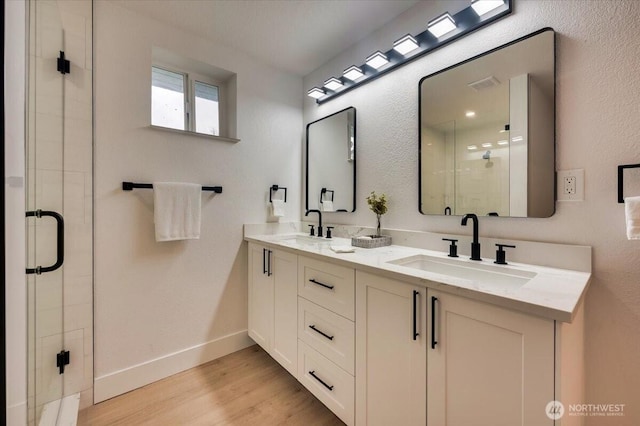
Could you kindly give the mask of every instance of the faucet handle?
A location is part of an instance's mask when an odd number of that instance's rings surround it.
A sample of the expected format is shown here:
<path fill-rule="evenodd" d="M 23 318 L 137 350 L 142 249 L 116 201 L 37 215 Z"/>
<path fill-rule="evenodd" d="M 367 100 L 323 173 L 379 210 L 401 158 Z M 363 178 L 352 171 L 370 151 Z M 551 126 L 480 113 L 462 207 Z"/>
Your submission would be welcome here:
<path fill-rule="evenodd" d="M 312 225 L 308 225 L 310 228 L 310 234 L 308 235 L 312 236 L 315 236 L 315 232 L 314 225 L 310 224 Z"/>
<path fill-rule="evenodd" d="M 451 243 L 449 247 L 449 253 L 448 257 L 459 257 L 457 254 L 457 247 L 456 243 L 458 240 L 456 239 L 442 238 L 443 241 L 448 241 Z"/>
<path fill-rule="evenodd" d="M 334 227 L 332 226 L 327 226 L 326 229 L 326 237 L 327 239 L 331 239 L 332 237 L 332 229 L 334 229 Z"/>
<path fill-rule="evenodd" d="M 507 264 L 506 259 L 506 253 L 503 248 L 516 248 L 516 245 L 498 244 L 495 245 L 499 248 L 496 252 L 496 260 L 493 262 L 496 264 L 506 265 Z"/>

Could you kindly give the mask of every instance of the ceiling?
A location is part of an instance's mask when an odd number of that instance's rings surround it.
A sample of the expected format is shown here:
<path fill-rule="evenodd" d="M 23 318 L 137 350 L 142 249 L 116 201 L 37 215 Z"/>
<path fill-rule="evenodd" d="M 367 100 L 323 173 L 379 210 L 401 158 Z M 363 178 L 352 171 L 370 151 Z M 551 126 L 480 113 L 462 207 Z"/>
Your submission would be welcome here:
<path fill-rule="evenodd" d="M 305 76 L 416 4 L 419 0 L 154 0 L 111 0 L 123 7 L 162 22 L 219 42 L 242 51 L 272 66 L 301 76 Z"/>

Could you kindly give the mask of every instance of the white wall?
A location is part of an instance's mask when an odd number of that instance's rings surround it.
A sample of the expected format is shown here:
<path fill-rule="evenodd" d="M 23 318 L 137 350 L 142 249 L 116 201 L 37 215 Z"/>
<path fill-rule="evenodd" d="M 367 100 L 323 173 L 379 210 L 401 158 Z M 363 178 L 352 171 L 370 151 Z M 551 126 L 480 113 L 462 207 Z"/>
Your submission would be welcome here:
<path fill-rule="evenodd" d="M 357 211 L 353 214 L 336 216 L 342 223 L 375 226 L 375 215 L 367 209 L 365 197 L 372 190 L 389 194 L 389 212 L 383 219 L 383 227 L 451 233 L 469 233 L 468 229 L 460 227 L 459 218 L 423 216 L 418 213 L 418 81 L 424 76 L 547 26 L 557 30 L 557 169 L 585 168 L 585 201 L 557 203 L 556 214 L 549 219 L 481 218 L 480 232 L 483 236 L 590 245 L 594 247 L 594 267 L 592 283 L 586 298 L 586 403 L 625 403 L 625 417 L 587 419 L 591 425 L 634 425 L 640 423 L 640 406 L 637 395 L 640 371 L 640 243 L 625 240 L 624 208 L 616 199 L 616 165 L 640 162 L 638 106 L 640 51 L 640 3 L 634 0 L 616 1 L 533 1 L 516 1 L 513 15 L 436 51 L 362 87 L 317 107 L 311 98 L 305 100 L 304 121 L 309 122 L 349 106 L 357 107 L 358 133 Z M 377 49 L 385 50 L 419 18 L 424 22 L 444 10 L 430 2 L 422 2 L 373 36 L 342 54 L 304 79 L 304 89 L 319 85 L 328 77 L 339 74 L 349 65 L 363 62 L 366 56 Z"/>
<path fill-rule="evenodd" d="M 25 103 L 24 98 L 26 79 L 26 7 L 24 2 L 5 2 L 5 55 L 4 59 L 5 119 L 5 174 L 4 178 L 5 198 L 4 216 L 6 235 L 5 249 L 6 340 L 6 372 L 7 394 L 7 425 L 14 426 L 27 424 L 27 379 L 26 374 L 27 362 L 27 330 L 26 317 L 27 297 L 24 272 L 25 268 L 25 194 L 24 189 L 25 167 Z"/>
<path fill-rule="evenodd" d="M 288 220 L 300 220 L 302 120 L 302 78 L 280 72 L 228 47 L 135 14 L 110 2 L 100 1 L 94 3 L 95 82 L 95 390 L 98 401 L 247 345 L 247 251 L 242 239 L 242 224 L 267 221 L 269 188 L 273 183 L 290 188 L 286 210 Z M 150 129 L 150 72 L 153 45 L 237 73 L 237 133 L 242 142 L 232 143 Z M 204 193 L 202 206 L 202 230 L 200 240 L 158 243 L 154 239 L 152 190 L 121 191 L 121 181 L 147 182 L 162 181 L 182 181 L 223 186 L 223 194 Z"/>

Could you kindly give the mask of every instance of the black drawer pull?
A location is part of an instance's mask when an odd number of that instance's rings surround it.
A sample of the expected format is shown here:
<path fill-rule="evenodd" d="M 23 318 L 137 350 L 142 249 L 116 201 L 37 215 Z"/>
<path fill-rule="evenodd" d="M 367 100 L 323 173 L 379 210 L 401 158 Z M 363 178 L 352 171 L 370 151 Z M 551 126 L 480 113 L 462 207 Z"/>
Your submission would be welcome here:
<path fill-rule="evenodd" d="M 263 248 L 263 274 L 266 274 L 267 272 L 267 268 L 266 255 L 267 249 L 265 248 Z"/>
<path fill-rule="evenodd" d="M 313 377 L 330 391 L 333 391 L 334 386 L 331 386 L 329 385 L 317 376 L 315 374 L 315 370 L 313 371 L 309 371 L 309 374 Z"/>
<path fill-rule="evenodd" d="M 431 348 L 434 349 L 438 343 L 436 339 L 435 332 L 436 334 L 436 302 L 438 301 L 438 297 L 432 296 L 431 301 L 431 317 L 432 321 L 431 322 Z"/>
<path fill-rule="evenodd" d="M 309 279 L 310 282 L 323 287 L 330 289 L 334 289 L 334 286 L 325 284 L 315 280 L 316 279 Z"/>
<path fill-rule="evenodd" d="M 419 292 L 414 290 L 413 293 L 413 340 L 416 341 L 419 334 L 417 330 L 417 298 L 420 294 Z"/>
<path fill-rule="evenodd" d="M 334 336 L 331 336 L 323 332 L 315 327 L 315 325 L 309 325 L 309 328 L 320 334 L 326 338 L 330 340 L 334 340 Z"/>

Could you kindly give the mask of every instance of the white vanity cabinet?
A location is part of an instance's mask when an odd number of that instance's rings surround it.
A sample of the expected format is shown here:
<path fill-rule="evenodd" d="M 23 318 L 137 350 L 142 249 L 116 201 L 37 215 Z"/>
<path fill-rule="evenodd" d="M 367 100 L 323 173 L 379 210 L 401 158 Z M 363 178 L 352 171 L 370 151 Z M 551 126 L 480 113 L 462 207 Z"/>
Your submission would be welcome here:
<path fill-rule="evenodd" d="M 249 243 L 248 335 L 295 377 L 297 373 L 297 276 L 298 268 L 296 255 L 285 251 L 277 250 L 253 243 Z"/>
<path fill-rule="evenodd" d="M 537 268 L 526 290 L 513 288 L 501 295 L 500 282 L 484 290 L 464 287 L 464 283 L 439 281 L 388 267 L 389 261 L 407 255 L 406 248 L 394 253 L 368 251 L 350 253 L 338 259 L 333 254 L 325 255 L 323 245 L 278 248 L 278 240 L 261 242 L 249 242 L 249 335 L 325 405 L 348 425 L 457 426 L 475 425 L 508 426 L 581 426 L 585 418 L 566 415 L 554 423 L 547 415 L 547 405 L 556 399 L 566 406 L 584 402 L 584 308 L 580 298 L 589 279 L 588 272 Z M 574 291 L 575 301 L 568 309 L 562 298 Z"/>
<path fill-rule="evenodd" d="M 426 422 L 426 400 L 427 396 L 426 365 L 427 338 L 426 327 L 426 288 L 414 286 L 357 270 L 356 277 L 356 417 L 357 425 L 401 425 L 405 426 L 418 425 L 424 426 Z"/>
<path fill-rule="evenodd" d="M 546 404 L 554 400 L 554 321 L 540 318 L 457 296 L 428 289 L 428 293 L 427 404 L 427 424 L 442 426 L 489 424 L 493 426 L 538 425 L 553 425 L 553 421 L 545 413 Z"/>

